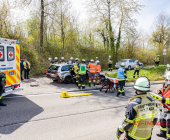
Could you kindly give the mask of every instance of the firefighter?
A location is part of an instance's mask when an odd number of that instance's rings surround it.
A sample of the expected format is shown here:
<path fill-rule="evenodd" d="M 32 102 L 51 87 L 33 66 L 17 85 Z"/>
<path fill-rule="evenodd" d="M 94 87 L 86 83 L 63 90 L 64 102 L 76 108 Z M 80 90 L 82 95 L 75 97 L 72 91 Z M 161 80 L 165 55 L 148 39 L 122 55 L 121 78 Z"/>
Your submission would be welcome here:
<path fill-rule="evenodd" d="M 71 58 L 70 56 L 70 60 L 68 60 L 67 64 L 71 64 L 75 63 L 72 56 Z"/>
<path fill-rule="evenodd" d="M 60 63 L 58 61 L 58 57 L 55 57 L 54 59 L 54 63 L 56 64 Z"/>
<path fill-rule="evenodd" d="M 100 60 L 96 61 L 96 66 L 97 78 L 97 85 L 101 84 L 100 83 L 100 78 L 99 78 L 101 71 L 100 61 L 98 61 Z"/>
<path fill-rule="evenodd" d="M 50 64 L 51 66 L 54 62 L 53 63 L 52 58 L 47 59 L 50 61 Z"/>
<path fill-rule="evenodd" d="M 61 59 L 59 63 L 62 64 L 62 63 L 66 63 L 66 60 L 65 62 L 64 57 L 61 57 Z"/>
<path fill-rule="evenodd" d="M 24 79 L 30 79 L 29 76 L 30 68 L 30 64 L 27 60 L 26 58 L 24 62 L 23 61 L 24 69 Z"/>
<path fill-rule="evenodd" d="M 5 73 L 1 72 L 0 75 L 0 106 L 5 106 L 7 105 L 3 103 L 2 100 L 2 93 L 6 92 L 5 91 L 6 79 Z"/>
<path fill-rule="evenodd" d="M 160 55 L 157 55 L 154 60 L 155 64 L 155 66 L 159 66 L 160 60 Z"/>
<path fill-rule="evenodd" d="M 96 70 L 96 64 L 95 64 L 93 59 L 91 59 L 91 63 L 88 65 L 89 71 L 89 87 L 91 87 L 91 79 L 93 79 L 93 83 L 95 87 L 96 78 L 95 80 Z"/>
<path fill-rule="evenodd" d="M 150 90 L 150 82 L 147 77 L 138 77 L 135 82 L 133 87 L 136 91 L 134 92 L 137 94 L 130 99 L 129 98 L 129 103 L 125 112 L 125 115 L 123 123 L 119 127 L 116 133 L 118 140 L 123 133 L 126 132 L 126 138 L 124 139 L 131 140 L 151 140 L 152 130 L 154 126 L 154 125 L 157 121 L 157 112 L 158 114 L 157 106 L 156 102 L 151 98 L 147 96 L 147 92 L 151 91 Z"/>
<path fill-rule="evenodd" d="M 100 60 L 98 58 L 97 56 L 95 62 L 97 64 L 96 62 Z"/>
<path fill-rule="evenodd" d="M 21 58 L 20 67 L 20 74 L 21 80 L 25 80 L 22 78 L 22 74 L 24 70 L 24 65 L 23 64 L 24 60 L 22 59 Z"/>
<path fill-rule="evenodd" d="M 165 106 L 165 102 L 166 103 L 168 107 L 169 106 L 168 108 L 169 108 L 170 107 L 170 73 L 169 71 L 166 75 L 166 79 L 167 81 L 163 84 L 163 88 L 161 90 L 157 91 L 159 95 L 160 93 L 162 96 L 162 100 L 160 101 L 164 104 L 161 105 L 161 110 L 159 118 L 160 118 L 160 133 L 156 135 L 159 137 L 163 137 L 167 139 L 168 140 L 170 140 L 170 109 L 164 108 L 166 107 Z"/>
<path fill-rule="evenodd" d="M 169 71 L 170 71 L 170 65 L 168 63 L 167 66 L 165 74 Z"/>
<path fill-rule="evenodd" d="M 119 83 L 119 89 L 117 93 L 117 98 L 121 93 L 123 97 L 124 96 L 125 96 L 124 88 L 125 84 L 125 81 L 127 77 L 126 74 L 126 70 L 124 69 L 125 65 L 124 63 L 121 63 L 120 68 L 118 70 L 118 76 L 117 76 Z"/>
<path fill-rule="evenodd" d="M 113 61 L 111 57 L 112 56 L 109 56 L 108 67 L 109 71 L 112 71 L 112 65 Z"/>
<path fill-rule="evenodd" d="M 139 72 L 140 68 L 138 60 L 136 60 L 136 64 L 134 68 L 134 71 L 133 78 L 135 78 L 135 74 L 137 73 L 137 77 L 139 77 Z"/>
<path fill-rule="evenodd" d="M 80 90 L 82 86 L 82 89 L 85 89 L 85 85 L 86 75 L 86 67 L 87 67 L 85 63 L 86 63 L 86 60 L 84 59 L 82 59 L 82 63 L 79 64 L 79 71 L 78 72 L 79 76 L 78 87 Z"/>
<path fill-rule="evenodd" d="M 76 57 L 75 62 L 73 65 L 73 70 L 75 74 L 75 77 L 74 75 L 76 85 L 78 86 L 78 82 L 79 74 L 78 76 L 79 66 L 79 59 L 77 58 Z"/>

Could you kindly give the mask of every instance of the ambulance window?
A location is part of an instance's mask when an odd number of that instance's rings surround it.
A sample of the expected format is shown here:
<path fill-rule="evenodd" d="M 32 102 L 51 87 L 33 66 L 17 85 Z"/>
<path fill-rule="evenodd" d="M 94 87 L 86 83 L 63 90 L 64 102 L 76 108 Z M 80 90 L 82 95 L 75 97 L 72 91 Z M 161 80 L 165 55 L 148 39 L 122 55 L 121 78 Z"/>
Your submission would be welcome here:
<path fill-rule="evenodd" d="M 14 47 L 9 47 L 8 45 L 7 50 L 7 54 L 8 58 L 7 56 L 9 62 L 10 61 L 11 61 L 15 59 L 15 56 Z"/>
<path fill-rule="evenodd" d="M 0 46 L 0 61 L 4 61 L 4 46 Z"/>

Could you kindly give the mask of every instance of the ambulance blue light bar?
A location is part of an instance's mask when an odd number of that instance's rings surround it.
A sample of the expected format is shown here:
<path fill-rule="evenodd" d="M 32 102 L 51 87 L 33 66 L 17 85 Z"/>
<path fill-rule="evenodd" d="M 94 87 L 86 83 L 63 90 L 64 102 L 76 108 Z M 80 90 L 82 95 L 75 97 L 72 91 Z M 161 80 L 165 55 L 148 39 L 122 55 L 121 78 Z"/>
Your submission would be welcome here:
<path fill-rule="evenodd" d="M 15 44 L 17 42 L 13 40 L 0 39 L 0 43 L 11 44 Z"/>

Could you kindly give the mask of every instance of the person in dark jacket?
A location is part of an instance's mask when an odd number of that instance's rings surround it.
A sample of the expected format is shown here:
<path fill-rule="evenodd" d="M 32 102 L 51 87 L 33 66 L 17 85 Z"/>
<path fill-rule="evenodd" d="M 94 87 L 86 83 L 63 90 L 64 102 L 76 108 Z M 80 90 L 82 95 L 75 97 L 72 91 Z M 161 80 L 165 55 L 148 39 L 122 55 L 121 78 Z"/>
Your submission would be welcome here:
<path fill-rule="evenodd" d="M 25 80 L 22 78 L 22 74 L 24 70 L 24 65 L 23 64 L 24 60 L 22 59 L 21 58 L 20 65 L 20 74 L 21 80 Z"/>

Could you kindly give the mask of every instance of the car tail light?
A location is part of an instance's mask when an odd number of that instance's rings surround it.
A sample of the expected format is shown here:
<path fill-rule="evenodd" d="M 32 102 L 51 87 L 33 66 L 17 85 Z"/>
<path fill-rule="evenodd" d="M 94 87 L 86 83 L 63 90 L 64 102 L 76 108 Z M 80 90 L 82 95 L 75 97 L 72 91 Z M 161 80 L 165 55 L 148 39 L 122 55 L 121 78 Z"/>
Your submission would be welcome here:
<path fill-rule="evenodd" d="M 15 89 L 21 86 L 20 85 L 20 84 L 16 85 L 15 84 L 14 89 Z"/>
<path fill-rule="evenodd" d="M 56 73 L 55 71 L 55 75 L 58 75 L 57 71 Z"/>
<path fill-rule="evenodd" d="M 48 70 L 46 70 L 46 73 L 48 73 Z"/>

